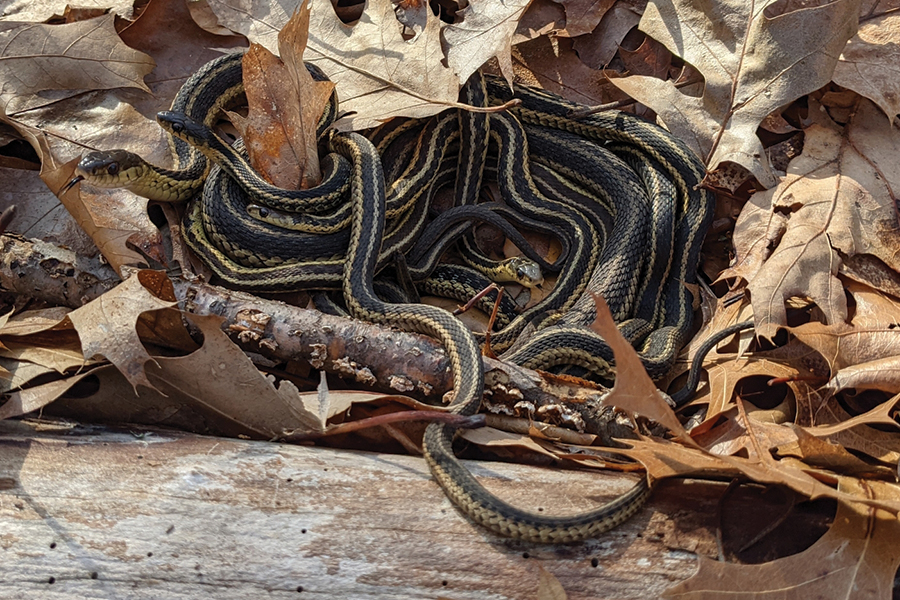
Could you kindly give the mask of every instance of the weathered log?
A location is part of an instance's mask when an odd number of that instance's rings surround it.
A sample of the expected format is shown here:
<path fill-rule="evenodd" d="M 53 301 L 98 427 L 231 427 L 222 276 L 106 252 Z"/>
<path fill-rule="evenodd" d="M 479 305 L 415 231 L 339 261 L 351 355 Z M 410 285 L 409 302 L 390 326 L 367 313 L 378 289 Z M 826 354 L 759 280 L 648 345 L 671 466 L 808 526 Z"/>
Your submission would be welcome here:
<path fill-rule="evenodd" d="M 536 599 L 541 567 L 557 577 L 571 600 L 651 598 L 696 571 L 696 552 L 714 558 L 725 485 L 687 481 L 661 482 L 647 506 L 635 518 L 598 539 L 570 545 L 544 546 L 501 538 L 469 522 L 446 499 L 421 458 L 205 437 L 162 430 L 117 429 L 61 423 L 6 421 L 0 429 L 0 598 L 242 599 L 311 597 L 353 599 Z M 556 514 L 584 510 L 627 489 L 637 475 L 560 470 L 509 464 L 466 461 L 469 468 L 491 489 L 522 508 Z M 774 493 L 745 497 L 731 492 L 726 503 L 726 541 L 741 545 L 784 512 L 784 497 Z M 790 541 L 794 552 L 816 539 L 801 532 L 822 531 L 828 515 L 793 511 L 786 523 L 793 533 L 769 536 Z M 755 514 L 765 521 L 749 523 Z"/>

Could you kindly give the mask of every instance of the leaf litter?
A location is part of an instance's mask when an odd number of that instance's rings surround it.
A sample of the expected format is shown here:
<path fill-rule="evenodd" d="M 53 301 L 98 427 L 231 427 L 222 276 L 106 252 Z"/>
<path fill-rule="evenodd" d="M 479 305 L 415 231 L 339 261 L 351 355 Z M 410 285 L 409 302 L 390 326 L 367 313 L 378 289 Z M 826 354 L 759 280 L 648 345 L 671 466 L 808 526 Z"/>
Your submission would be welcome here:
<path fill-rule="evenodd" d="M 711 172 L 737 163 L 751 175 L 730 190 L 741 217 L 718 230 L 734 234 L 734 260 L 714 288 L 733 303 L 720 302 L 672 376 L 680 374 L 705 336 L 752 315 L 758 336 L 723 343 L 705 358 L 707 379 L 689 408 L 707 411 L 694 428 L 686 431 L 626 343 L 619 343 L 600 309 L 595 327 L 611 341 L 622 376 L 604 399 L 638 420 L 649 417 L 669 429 L 669 438 L 641 434 L 613 452 L 639 459 L 652 477 L 732 477 L 789 487 L 808 497 L 836 497 L 839 510 L 828 533 L 803 552 L 759 565 L 701 562 L 698 575 L 669 589 L 667 597 L 714 598 L 728 595 L 825 598 L 890 597 L 897 566 L 898 460 L 900 456 L 896 393 L 900 392 L 898 222 L 896 47 L 898 26 L 892 4 L 842 0 L 804 5 L 716 0 L 702 13 L 690 2 L 652 0 L 644 7 L 625 2 L 471 2 L 453 15 L 408 10 L 402 26 L 388 0 L 371 0 L 361 14 L 342 7 L 343 22 L 325 0 L 309 2 L 309 45 L 304 49 L 302 21 L 279 4 L 250 0 L 155 0 L 140 10 L 118 3 L 110 14 L 92 16 L 46 2 L 42 13 L 13 2 L 0 23 L 6 83 L 0 97 L 5 139 L 29 146 L 41 165 L 40 179 L 58 195 L 83 149 L 124 147 L 165 165 L 166 140 L 152 121 L 191 72 L 222 50 L 255 42 L 262 91 L 249 91 L 251 98 L 280 107 L 263 118 L 255 111 L 239 127 L 254 155 L 275 154 L 289 171 L 270 177 L 304 186 L 314 182 L 316 168 L 301 164 L 312 152 L 316 120 L 331 89 L 310 84 L 300 60 L 317 63 L 337 86 L 346 130 L 370 127 L 396 116 L 423 117 L 457 105 L 457 92 L 467 76 L 492 59 L 494 70 L 589 103 L 623 101 L 624 90 L 704 158 Z M 163 236 L 147 215 L 147 201 L 120 191 L 79 189 L 58 198 L 124 283 L 77 310 L 21 305 L 0 324 L 0 383 L 9 400 L 0 408 L 5 418 L 56 405 L 81 414 L 191 427 L 175 415 L 179 406 L 215 432 L 275 439 L 289 430 L 322 431 L 363 403 L 388 408 L 391 401 L 378 394 L 327 389 L 300 363 L 276 369 L 240 350 L 221 328 L 219 319 L 179 311 L 166 274 L 130 273 L 133 266 L 169 263 Z M 573 444 L 483 429 L 465 433 L 472 442 L 564 460 L 576 456 Z M 803 150 L 781 170 L 770 162 L 768 150 L 800 131 Z M 40 222 L 59 210 L 48 193 L 47 216 L 33 215 L 22 232 L 58 242 L 59 231 Z M 537 597 L 565 598 L 560 582 L 545 573 Z M 590 445 L 578 457 L 585 466 L 609 466 Z M 16 166 L 0 170 L 0 178 L 19 178 Z M 759 379 L 776 385 L 750 393 Z M 94 393 L 67 394 L 89 384 Z"/>

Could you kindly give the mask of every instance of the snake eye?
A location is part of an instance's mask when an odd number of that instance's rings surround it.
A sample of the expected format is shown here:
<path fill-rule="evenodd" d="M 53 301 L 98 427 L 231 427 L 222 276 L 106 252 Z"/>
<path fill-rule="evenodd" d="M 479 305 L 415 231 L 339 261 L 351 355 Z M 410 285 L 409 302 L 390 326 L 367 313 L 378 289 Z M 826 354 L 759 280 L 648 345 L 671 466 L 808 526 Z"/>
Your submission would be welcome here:
<path fill-rule="evenodd" d="M 269 216 L 269 212 L 268 208 L 260 207 L 258 212 L 260 217 L 262 218 L 266 218 Z"/>
<path fill-rule="evenodd" d="M 119 170 L 119 165 L 117 162 L 113 162 L 108 165 L 106 170 L 109 175 L 114 176 L 118 174 Z"/>
<path fill-rule="evenodd" d="M 178 122 L 174 122 L 171 124 L 171 128 L 174 133 L 179 133 L 183 132 L 185 128 L 183 124 Z"/>

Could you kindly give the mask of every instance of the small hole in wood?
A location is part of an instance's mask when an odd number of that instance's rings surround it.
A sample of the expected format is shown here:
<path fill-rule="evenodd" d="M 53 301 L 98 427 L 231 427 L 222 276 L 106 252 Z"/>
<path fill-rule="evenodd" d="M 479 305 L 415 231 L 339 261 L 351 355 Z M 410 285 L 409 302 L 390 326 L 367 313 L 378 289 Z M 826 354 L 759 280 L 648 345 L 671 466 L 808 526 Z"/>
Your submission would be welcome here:
<path fill-rule="evenodd" d="M 443 580 L 441 583 L 441 585 L 446 587 L 448 585 L 448 581 L 447 580 Z"/>
<path fill-rule="evenodd" d="M 592 558 L 591 561 L 591 566 L 595 568 L 597 568 L 599 565 L 599 560 L 596 558 Z"/>
<path fill-rule="evenodd" d="M 90 578 L 93 579 L 97 579 L 98 577 L 98 573 L 96 572 L 91 572 L 90 574 Z"/>
<path fill-rule="evenodd" d="M 48 580 L 48 584 L 54 584 L 56 580 L 55 581 L 55 577 L 51 576 Z"/>
<path fill-rule="evenodd" d="M 522 555 L 522 556 L 524 559 L 528 559 L 530 556 L 528 552 L 524 552 Z"/>
<path fill-rule="evenodd" d="M 298 593 L 303 592 L 303 588 L 302 586 L 298 586 L 296 590 Z"/>
<path fill-rule="evenodd" d="M 307 529 L 303 528 L 302 530 L 301 528 L 301 533 L 303 534 L 307 533 Z"/>
<path fill-rule="evenodd" d="M 49 547 L 51 548 L 49 549 L 55 549 L 57 546 L 56 542 L 52 542 Z"/>

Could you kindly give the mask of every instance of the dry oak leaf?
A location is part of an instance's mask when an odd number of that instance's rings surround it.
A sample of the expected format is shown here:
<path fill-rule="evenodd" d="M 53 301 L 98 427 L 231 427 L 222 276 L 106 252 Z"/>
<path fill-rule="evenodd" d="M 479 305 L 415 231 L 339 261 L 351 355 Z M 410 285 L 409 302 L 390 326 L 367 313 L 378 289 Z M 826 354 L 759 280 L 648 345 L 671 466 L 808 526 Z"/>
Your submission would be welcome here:
<path fill-rule="evenodd" d="M 512 38 L 513 46 L 541 36 L 550 34 L 565 24 L 565 12 L 562 6 L 551 0 L 533 0 L 519 20 L 515 33 Z"/>
<path fill-rule="evenodd" d="M 897 66 L 900 62 L 900 13 L 883 11 L 875 16 L 861 15 L 858 33 L 849 40 L 842 53 L 834 70 L 833 81 L 843 87 L 850 89 L 875 102 L 890 119 L 900 112 L 900 80 L 897 76 Z"/>
<path fill-rule="evenodd" d="M 137 272 L 116 287 L 87 304 L 69 313 L 68 318 L 74 326 L 80 338 L 84 357 L 90 359 L 97 355 L 105 357 L 119 369 L 136 389 L 139 385 L 153 388 L 145 372 L 145 363 L 153 360 L 141 342 L 136 329 L 136 323 L 142 313 L 172 307 L 176 302 L 163 300 L 152 294 L 141 281 L 141 272 Z"/>
<path fill-rule="evenodd" d="M 302 0 L 187 0 L 193 5 L 204 1 L 218 20 L 218 25 L 245 36 L 252 43 L 257 43 L 274 53 L 278 52 L 278 34 L 287 23 L 297 7 Z M 204 29 L 211 30 L 211 24 L 205 22 Z"/>
<path fill-rule="evenodd" d="M 762 597 L 774 599 L 815 598 L 823 600 L 890 600 L 895 574 L 900 563 L 900 546 L 896 543 L 900 533 L 900 522 L 895 515 L 855 502 L 841 502 L 831 527 L 822 538 L 801 553 L 758 565 L 745 565 L 716 562 L 700 556 L 697 575 L 666 590 L 663 597 L 684 600 L 720 599 L 724 596 L 736 599 L 757 599 Z M 843 492 L 865 498 L 887 498 L 900 501 L 900 490 L 897 485 L 876 481 L 861 481 L 847 478 L 841 480 L 840 488 Z"/>
<path fill-rule="evenodd" d="M 650 0 L 640 23 L 641 29 L 699 70 L 705 79 L 702 97 L 685 96 L 672 82 L 641 76 L 612 80 L 614 84 L 640 102 L 652 108 L 672 132 L 687 143 L 704 159 L 711 171 L 725 161 L 735 162 L 749 170 L 764 187 L 769 188 L 777 183 L 756 130 L 763 119 L 774 110 L 821 87 L 830 81 L 837 57 L 847 41 L 857 30 L 859 0 L 839 0 L 770 17 L 766 11 L 776 0 L 757 3 L 743 0 L 721 0 L 700 4 L 687 0 Z"/>
<path fill-rule="evenodd" d="M 156 357 L 153 364 L 147 366 L 146 373 L 155 390 L 160 390 L 172 399 L 173 406 L 188 401 L 262 438 L 270 439 L 281 434 L 283 430 L 301 428 L 318 431 L 319 418 L 305 407 L 295 387 L 285 381 L 277 388 L 269 377 L 260 372 L 241 349 L 220 329 L 223 318 L 214 315 L 205 316 L 185 315 L 200 329 L 204 338 L 203 346 L 191 354 L 179 357 Z"/>
<path fill-rule="evenodd" d="M 846 322 L 847 304 L 843 283 L 836 276 L 849 258 L 859 255 L 871 255 L 878 258 L 889 270 L 900 271 L 900 255 L 894 250 L 900 243 L 900 227 L 897 222 L 893 190 L 900 190 L 900 172 L 895 165 L 900 149 L 900 133 L 870 101 L 862 100 L 844 133 L 832 123 L 815 124 L 807 129 L 803 154 L 791 161 L 786 176 L 776 189 L 753 195 L 739 216 L 733 236 L 736 258 L 734 266 L 723 272 L 722 278 L 739 277 L 748 283 L 758 335 L 771 338 L 786 321 L 785 301 L 792 297 L 810 298 L 819 307 L 830 325 Z"/>
<path fill-rule="evenodd" d="M 36 377 L 52 373 L 62 373 L 67 369 L 84 367 L 86 363 L 77 334 L 65 317 L 70 312 L 68 308 L 60 307 L 25 311 L 11 317 L 7 314 L 0 319 L 0 355 L 2 359 L 0 375 L 0 391 L 5 392 L 18 388 Z"/>
<path fill-rule="evenodd" d="M 616 377 L 614 386 L 607 395 L 603 397 L 603 404 L 642 415 L 655 421 L 664 426 L 680 440 L 693 446 L 693 441 L 688 435 L 675 414 L 647 373 L 635 349 L 621 334 L 603 297 L 595 294 L 594 298 L 597 316 L 591 327 L 597 334 L 601 335 L 613 351 L 616 365 Z"/>
<path fill-rule="evenodd" d="M 457 15 L 462 20 L 444 27 L 443 35 L 447 43 L 447 60 L 451 68 L 456 72 L 460 84 L 464 84 L 483 64 L 492 58 L 497 58 L 500 70 L 512 86 L 513 71 L 511 55 L 511 45 L 520 20 L 532 0 L 471 0 L 466 8 Z"/>
<path fill-rule="evenodd" d="M 131 95 L 124 98 L 146 118 L 146 132 L 143 136 L 161 141 L 165 151 L 170 150 L 166 136 L 154 135 L 161 131 L 156 121 L 156 113 L 169 108 L 172 101 L 186 80 L 208 62 L 224 54 L 247 47 L 246 39 L 237 35 L 216 35 L 204 30 L 192 20 L 190 11 L 184 0 L 154 0 L 144 7 L 137 19 L 121 30 L 120 36 L 126 44 L 151 56 L 156 62 L 156 68 L 144 79 L 152 94 Z"/>
<path fill-rule="evenodd" d="M 584 64 L 593 69 L 603 69 L 612 61 L 626 35 L 639 23 L 641 16 L 637 9 L 621 2 L 617 2 L 604 16 L 598 25 L 591 33 L 575 38 L 573 47 Z"/>
<path fill-rule="evenodd" d="M 893 416 L 895 401 L 890 400 L 863 414 L 854 417 L 847 413 L 835 396 L 828 395 L 807 407 L 798 405 L 798 414 L 797 423 L 805 426 L 807 431 L 813 435 L 827 438 L 830 442 L 839 444 L 846 449 L 870 456 L 886 464 L 896 464 L 900 458 L 900 436 L 893 428 L 884 430 L 868 427 L 867 424 L 896 424 L 888 422 Z"/>
<path fill-rule="evenodd" d="M 46 103 L 48 99 L 37 97 L 39 93 L 52 90 L 76 91 L 133 87 L 149 92 L 142 78 L 156 66 L 150 57 L 125 45 L 116 33 L 114 25 L 115 14 L 110 14 L 93 19 L 64 25 L 49 25 L 33 23 L 0 22 L 0 81 L 4 82 L 0 90 L 0 111 L 10 117 L 17 111 Z"/>
<path fill-rule="evenodd" d="M 517 65 L 517 73 L 523 76 L 523 83 L 536 85 L 578 103 L 589 105 L 596 105 L 622 99 L 623 93 L 612 87 L 602 78 L 597 76 L 597 71 L 587 66 L 573 49 L 578 39 L 562 38 L 550 36 L 542 36 L 515 46 L 512 51 Z"/>
<path fill-rule="evenodd" d="M 811 467 L 791 458 L 776 460 L 767 449 L 763 454 L 755 454 L 756 450 L 766 445 L 767 434 L 762 433 L 760 440 L 748 440 L 743 444 L 732 444 L 737 449 L 752 448 L 755 455 L 748 458 L 740 456 L 721 456 L 710 453 L 698 447 L 692 447 L 657 438 L 644 438 L 636 440 L 622 440 L 630 448 L 616 449 L 618 453 L 639 461 L 645 466 L 649 477 L 654 480 L 670 477 L 728 477 L 743 476 L 753 481 L 786 486 L 812 499 L 825 497 L 847 502 L 857 501 L 895 513 L 900 512 L 900 498 L 883 498 L 861 499 L 826 485 L 823 481 L 833 482 L 839 479 L 837 475 Z M 754 429 L 760 424 L 753 423 Z M 779 436 L 786 441 L 786 436 Z M 755 436 L 755 431 L 749 435 Z"/>
<path fill-rule="evenodd" d="M 74 376 L 53 381 L 11 393 L 5 404 L 0 407 L 0 419 L 5 419 L 20 416 L 40 409 L 55 401 L 83 378 L 94 373 L 94 370 L 86 370 Z"/>
<path fill-rule="evenodd" d="M 453 69 L 443 65 L 444 55 L 442 48 L 440 19 L 430 15 L 423 31 L 408 41 L 404 39 L 390 0 L 370 0 L 361 19 L 353 26 L 346 26 L 336 15 L 329 0 L 311 0 L 311 14 L 309 39 L 305 60 L 319 66 L 336 84 L 341 103 L 341 110 L 353 113 L 337 121 L 337 128 L 344 130 L 358 130 L 376 126 L 386 120 L 396 116 L 419 118 L 431 116 L 449 107 L 456 107 L 460 83 Z"/>
<path fill-rule="evenodd" d="M 7 393 L 21 388 L 30 381 L 38 377 L 42 377 L 55 373 L 55 369 L 30 362 L 23 362 L 11 359 L 0 358 L 0 393 Z"/>
<path fill-rule="evenodd" d="M 854 314 L 849 324 L 841 322 L 831 325 L 812 322 L 791 329 L 792 333 L 801 341 L 821 354 L 830 365 L 832 378 L 827 385 L 834 392 L 852 387 L 859 389 L 879 389 L 892 393 L 900 392 L 900 326 L 900 303 L 892 297 L 859 283 L 848 281 L 844 288 L 851 294 L 855 302 Z"/>
<path fill-rule="evenodd" d="M 3 3 L 2 15 L 0 21 L 10 21 L 42 23 L 55 16 L 62 16 L 72 4 L 71 0 L 9 0 Z M 82 9 L 98 9 L 112 13 L 125 19 L 131 19 L 134 12 L 134 0 L 79 0 L 75 4 Z"/>
<path fill-rule="evenodd" d="M 861 364 L 848 367 L 835 374 L 828 382 L 827 387 L 834 393 L 847 389 L 866 390 L 878 390 L 894 394 L 900 392 L 900 356 L 892 356 L 878 359 Z"/>
<path fill-rule="evenodd" d="M 0 179 L 3 183 L 0 193 L 0 212 L 12 205 L 16 205 L 15 215 L 5 231 L 21 234 L 32 240 L 50 240 L 54 243 L 72 250 L 77 254 L 88 256 L 97 254 L 95 245 L 40 177 L 38 172 L 9 168 L 0 168 Z"/>
<path fill-rule="evenodd" d="M 565 27 L 559 30 L 556 34 L 568 37 L 573 37 L 589 34 L 594 30 L 608 11 L 616 4 L 616 0 L 553 0 L 565 7 Z"/>

